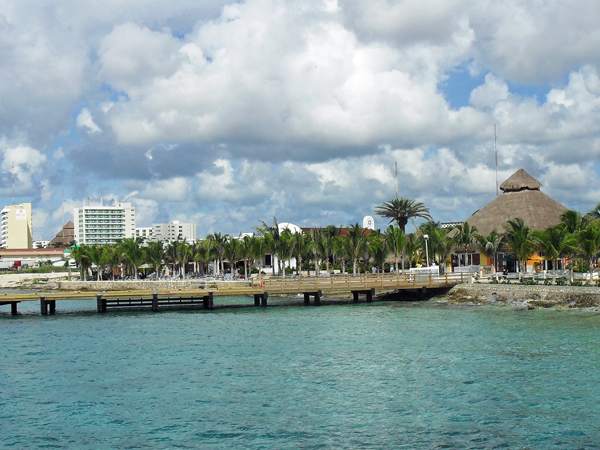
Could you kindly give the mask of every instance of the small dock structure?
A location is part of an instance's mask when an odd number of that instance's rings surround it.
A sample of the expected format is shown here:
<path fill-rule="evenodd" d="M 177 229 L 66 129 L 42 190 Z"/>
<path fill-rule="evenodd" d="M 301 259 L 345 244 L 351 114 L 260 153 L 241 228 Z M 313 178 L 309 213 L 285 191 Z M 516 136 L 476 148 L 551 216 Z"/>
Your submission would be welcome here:
<path fill-rule="evenodd" d="M 428 289 L 449 288 L 457 284 L 469 281 L 470 277 L 465 274 L 433 275 L 424 276 L 406 273 L 404 274 L 382 274 L 354 276 L 304 277 L 292 277 L 272 278 L 220 285 L 219 283 L 199 283 L 198 289 L 141 290 L 69 292 L 15 293 L 0 294 L 0 306 L 10 305 L 12 315 L 18 315 L 18 304 L 24 302 L 39 301 L 41 315 L 51 315 L 56 313 L 56 302 L 72 300 L 95 300 L 97 313 L 104 313 L 108 311 L 140 309 L 156 312 L 173 309 L 196 309 L 211 310 L 215 305 L 215 299 L 234 296 L 247 296 L 253 298 L 253 305 L 259 307 L 267 307 L 269 296 L 302 296 L 306 306 L 312 305 L 320 306 L 324 295 L 351 294 L 353 302 L 358 302 L 363 296 L 368 304 L 373 302 L 377 290 L 390 291 L 410 290 L 423 293 Z M 152 288 L 152 282 L 146 282 L 147 286 Z M 222 301 L 223 307 L 227 301 Z"/>

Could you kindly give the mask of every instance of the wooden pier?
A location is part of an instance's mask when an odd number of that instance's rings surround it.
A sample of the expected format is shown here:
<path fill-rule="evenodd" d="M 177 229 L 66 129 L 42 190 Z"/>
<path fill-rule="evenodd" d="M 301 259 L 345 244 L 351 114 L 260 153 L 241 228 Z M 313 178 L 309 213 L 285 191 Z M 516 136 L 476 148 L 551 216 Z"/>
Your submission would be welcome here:
<path fill-rule="evenodd" d="M 182 290 L 177 289 L 157 291 L 151 289 L 143 290 L 89 292 L 80 292 L 0 294 L 0 306 L 10 305 L 12 315 L 18 315 L 18 304 L 22 302 L 39 301 L 41 315 L 56 314 L 56 301 L 81 300 L 95 300 L 97 313 L 104 313 L 109 310 L 144 309 L 156 312 L 171 309 L 213 309 L 216 297 L 246 296 L 254 298 L 254 306 L 267 307 L 269 295 L 303 295 L 305 305 L 310 305 L 312 296 L 314 306 L 320 306 L 324 293 L 334 296 L 350 292 L 355 303 L 363 295 L 368 303 L 372 302 L 375 296 L 376 290 L 391 291 L 413 290 L 422 293 L 431 288 L 449 288 L 455 285 L 469 281 L 469 276 L 464 274 L 432 275 L 417 275 L 408 273 L 400 274 L 381 274 L 354 276 L 306 277 L 290 277 L 257 279 L 250 282 L 230 283 L 225 286 L 214 283 L 199 282 L 199 288 Z M 152 287 L 152 282 L 147 282 L 148 286 Z"/>

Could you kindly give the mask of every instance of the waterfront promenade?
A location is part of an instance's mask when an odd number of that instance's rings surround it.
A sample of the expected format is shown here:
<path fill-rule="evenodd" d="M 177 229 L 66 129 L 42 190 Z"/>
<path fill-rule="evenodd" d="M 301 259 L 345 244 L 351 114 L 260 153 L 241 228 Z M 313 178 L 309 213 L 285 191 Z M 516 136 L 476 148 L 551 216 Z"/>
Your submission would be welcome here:
<path fill-rule="evenodd" d="M 145 309 L 157 312 L 166 309 L 212 309 L 215 305 L 215 297 L 219 297 L 219 306 L 227 306 L 227 297 L 247 296 L 254 299 L 248 306 L 268 306 L 269 295 L 290 296 L 303 296 L 303 304 L 319 306 L 324 295 L 335 295 L 351 294 L 354 301 L 358 302 L 363 297 L 368 302 L 372 302 L 377 291 L 416 291 L 423 293 L 428 289 L 450 288 L 458 284 L 469 281 L 471 277 L 466 274 L 452 274 L 442 275 L 411 273 L 406 272 L 389 274 L 366 274 L 355 276 L 307 277 L 291 277 L 256 279 L 245 281 L 186 280 L 164 283 L 152 281 L 112 282 L 108 281 L 94 282 L 59 282 L 60 292 L 7 293 L 0 295 L 0 306 L 9 306 L 13 315 L 18 314 L 18 304 L 22 302 L 39 302 L 41 315 L 56 313 L 56 301 L 83 300 L 95 301 L 98 313 L 105 312 L 110 309 Z"/>

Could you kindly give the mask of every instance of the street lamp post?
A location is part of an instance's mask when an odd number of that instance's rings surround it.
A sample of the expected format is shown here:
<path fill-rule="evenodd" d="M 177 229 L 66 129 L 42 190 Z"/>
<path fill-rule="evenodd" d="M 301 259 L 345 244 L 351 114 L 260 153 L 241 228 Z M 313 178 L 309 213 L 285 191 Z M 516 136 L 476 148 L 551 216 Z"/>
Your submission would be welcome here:
<path fill-rule="evenodd" d="M 428 234 L 424 234 L 423 236 L 425 241 L 426 255 L 427 268 L 428 266 L 429 268 L 428 248 L 428 241 L 429 237 Z"/>

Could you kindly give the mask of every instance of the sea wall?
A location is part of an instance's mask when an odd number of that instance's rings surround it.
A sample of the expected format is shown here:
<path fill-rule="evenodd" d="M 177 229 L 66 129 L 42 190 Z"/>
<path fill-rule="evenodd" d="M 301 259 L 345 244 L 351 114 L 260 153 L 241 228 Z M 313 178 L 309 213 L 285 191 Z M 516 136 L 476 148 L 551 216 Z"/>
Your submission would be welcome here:
<path fill-rule="evenodd" d="M 540 308 L 571 309 L 589 308 L 600 311 L 600 287 L 525 285 L 513 284 L 458 284 L 445 295 L 437 299 L 441 302 L 460 304 L 491 304 L 512 306 L 529 309 Z"/>

